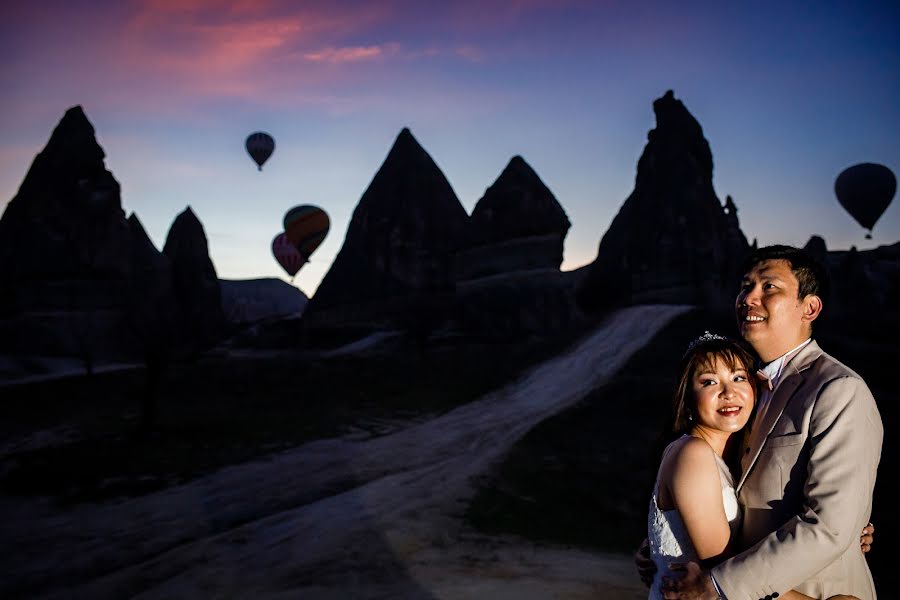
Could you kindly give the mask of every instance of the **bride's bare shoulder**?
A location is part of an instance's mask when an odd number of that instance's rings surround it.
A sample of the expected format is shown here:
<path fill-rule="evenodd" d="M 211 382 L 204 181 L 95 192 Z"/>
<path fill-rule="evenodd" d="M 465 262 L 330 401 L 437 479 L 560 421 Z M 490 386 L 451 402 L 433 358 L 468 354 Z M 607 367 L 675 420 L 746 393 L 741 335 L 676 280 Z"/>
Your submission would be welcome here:
<path fill-rule="evenodd" d="M 702 439 L 691 436 L 687 436 L 677 441 L 677 445 L 673 447 L 667 456 L 667 460 L 673 468 L 688 468 L 695 467 L 699 465 L 715 465 L 714 452 L 709 444 Z"/>

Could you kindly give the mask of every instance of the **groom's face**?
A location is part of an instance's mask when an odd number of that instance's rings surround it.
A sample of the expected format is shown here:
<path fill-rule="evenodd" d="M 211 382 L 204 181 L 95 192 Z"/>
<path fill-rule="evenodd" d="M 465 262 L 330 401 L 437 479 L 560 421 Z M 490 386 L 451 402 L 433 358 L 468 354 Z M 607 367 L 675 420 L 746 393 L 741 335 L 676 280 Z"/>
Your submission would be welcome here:
<path fill-rule="evenodd" d="M 768 362 L 786 353 L 804 341 L 809 335 L 808 320 L 804 319 L 805 301 L 799 298 L 799 283 L 787 260 L 776 259 L 759 262 L 745 274 L 735 304 L 735 311 L 740 332 L 744 339 L 750 343 L 763 361 Z"/>

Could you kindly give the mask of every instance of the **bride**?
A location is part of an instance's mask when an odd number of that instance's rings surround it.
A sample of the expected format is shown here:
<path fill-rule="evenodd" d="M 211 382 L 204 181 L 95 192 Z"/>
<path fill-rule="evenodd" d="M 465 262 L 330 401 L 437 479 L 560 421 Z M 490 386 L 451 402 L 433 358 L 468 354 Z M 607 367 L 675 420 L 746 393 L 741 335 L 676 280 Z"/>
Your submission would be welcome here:
<path fill-rule="evenodd" d="M 649 596 L 651 600 L 662 599 L 661 581 L 670 574 L 669 564 L 695 561 L 708 568 L 733 555 L 732 544 L 740 528 L 741 514 L 735 491 L 734 475 L 727 463 L 737 464 L 737 460 L 730 460 L 740 441 L 734 434 L 741 431 L 752 416 L 756 394 L 754 358 L 734 340 L 708 332 L 690 344 L 682 362 L 682 370 L 673 400 L 673 432 L 681 435 L 664 450 L 650 504 L 648 518 L 648 535 L 650 554 L 655 570 Z M 808 596 L 792 590 L 780 596 L 782 600 L 813 600 Z M 836 595 L 828 600 L 850 600 L 855 596 Z"/>

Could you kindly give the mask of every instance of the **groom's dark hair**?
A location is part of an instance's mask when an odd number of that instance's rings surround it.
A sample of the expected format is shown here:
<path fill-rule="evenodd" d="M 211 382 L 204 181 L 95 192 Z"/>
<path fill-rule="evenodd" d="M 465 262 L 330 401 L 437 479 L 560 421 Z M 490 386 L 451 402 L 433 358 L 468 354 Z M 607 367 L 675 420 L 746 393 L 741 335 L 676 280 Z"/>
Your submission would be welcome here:
<path fill-rule="evenodd" d="M 754 250 L 745 262 L 743 273 L 747 273 L 756 265 L 767 260 L 785 260 L 790 264 L 791 270 L 799 282 L 798 298 L 802 299 L 809 295 L 819 296 L 823 301 L 827 300 L 830 286 L 827 271 L 823 265 L 804 250 L 788 245 L 770 245 Z"/>

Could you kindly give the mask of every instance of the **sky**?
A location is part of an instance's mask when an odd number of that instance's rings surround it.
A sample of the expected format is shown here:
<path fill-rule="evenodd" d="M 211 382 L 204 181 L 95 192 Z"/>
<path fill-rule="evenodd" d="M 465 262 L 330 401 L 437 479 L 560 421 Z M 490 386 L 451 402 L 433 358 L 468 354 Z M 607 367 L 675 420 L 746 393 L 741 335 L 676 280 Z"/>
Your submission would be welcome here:
<path fill-rule="evenodd" d="M 599 241 L 634 186 L 637 163 L 655 121 L 651 103 L 670 88 L 700 123 L 714 157 L 713 186 L 721 200 L 733 196 L 743 231 L 752 242 L 804 245 L 811 235 L 822 235 L 830 249 L 869 248 L 900 241 L 900 200 L 891 203 L 874 227 L 872 241 L 836 200 L 833 181 L 843 169 L 861 162 L 881 163 L 900 175 L 900 2 L 649 2 L 561 0 L 466 0 L 445 2 L 349 0 L 46 0 L 1 3 L 0 21 L 0 211 L 14 197 L 31 164 L 68 108 L 80 104 L 94 127 L 109 169 L 120 183 L 125 214 L 136 213 L 159 250 L 175 217 L 189 206 L 203 223 L 215 269 L 221 279 L 281 278 L 311 296 L 340 249 L 353 210 L 404 126 L 435 160 L 469 214 L 512 157 L 521 154 L 548 186 L 573 222 L 565 242 L 563 271 L 577 268 L 595 259 Z M 273 258 L 270 246 L 288 209 L 302 203 L 322 207 L 331 217 L 330 234 L 292 281 Z M 258 130 L 272 134 L 277 146 L 260 172 L 244 148 L 245 137 Z"/>

